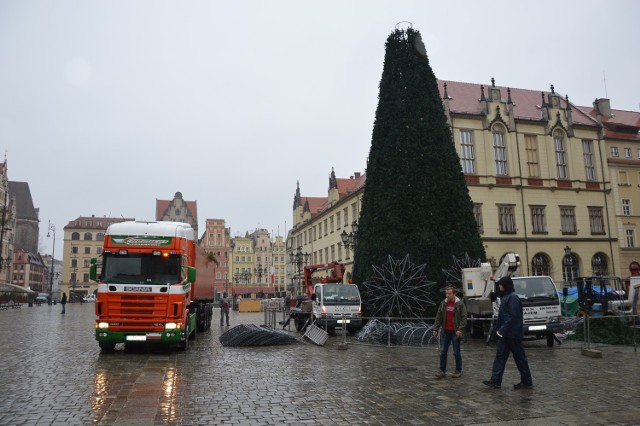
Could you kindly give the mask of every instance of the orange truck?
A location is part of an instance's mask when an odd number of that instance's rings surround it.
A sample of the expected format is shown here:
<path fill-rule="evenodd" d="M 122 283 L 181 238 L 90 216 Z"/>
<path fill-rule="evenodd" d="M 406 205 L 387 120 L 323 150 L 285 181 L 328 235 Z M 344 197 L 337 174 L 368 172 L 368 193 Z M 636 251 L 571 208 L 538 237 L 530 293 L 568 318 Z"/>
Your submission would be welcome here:
<path fill-rule="evenodd" d="M 213 263 L 197 244 L 194 229 L 187 223 L 163 221 L 154 222 L 138 221 L 127 221 L 109 225 L 105 235 L 101 266 L 95 258 L 91 260 L 91 279 L 98 281 L 96 305 L 95 338 L 103 350 L 113 350 L 117 343 L 161 343 L 186 349 L 190 339 L 195 339 L 196 333 L 210 329 L 215 297 Z"/>

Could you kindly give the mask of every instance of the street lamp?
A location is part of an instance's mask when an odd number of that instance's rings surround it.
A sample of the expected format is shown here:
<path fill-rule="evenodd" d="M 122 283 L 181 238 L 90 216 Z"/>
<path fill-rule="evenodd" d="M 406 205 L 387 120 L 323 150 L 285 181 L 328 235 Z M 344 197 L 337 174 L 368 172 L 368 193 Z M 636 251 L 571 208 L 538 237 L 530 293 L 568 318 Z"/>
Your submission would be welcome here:
<path fill-rule="evenodd" d="M 310 254 L 306 252 L 304 254 L 302 251 L 302 247 L 298 246 L 295 252 L 291 251 L 289 255 L 291 264 L 297 266 L 297 271 L 298 279 L 301 280 L 301 276 L 300 275 L 302 270 L 302 266 L 307 264 L 310 256 Z M 296 295 L 299 293 L 296 289 Z M 292 287 L 293 285 L 293 277 L 292 279 Z"/>
<path fill-rule="evenodd" d="M 573 257 L 571 253 L 572 252 L 571 248 L 567 245 L 566 247 L 565 245 L 564 251 L 565 255 L 563 259 L 563 264 L 565 272 L 565 283 L 566 285 L 567 281 L 572 281 L 572 277 L 573 273 L 572 269 L 573 265 Z"/>
<path fill-rule="evenodd" d="M 55 225 L 48 221 L 48 229 L 47 238 L 51 237 L 51 233 L 53 233 L 53 244 L 51 262 L 50 280 L 49 285 L 49 292 L 48 304 L 51 305 L 52 303 L 53 278 L 54 274 L 55 252 L 56 235 L 55 230 Z"/>
<path fill-rule="evenodd" d="M 354 250 L 357 245 L 357 238 L 358 224 L 356 220 L 354 220 L 351 225 L 352 232 L 347 233 L 345 229 L 341 234 L 342 245 L 348 249 Z"/>

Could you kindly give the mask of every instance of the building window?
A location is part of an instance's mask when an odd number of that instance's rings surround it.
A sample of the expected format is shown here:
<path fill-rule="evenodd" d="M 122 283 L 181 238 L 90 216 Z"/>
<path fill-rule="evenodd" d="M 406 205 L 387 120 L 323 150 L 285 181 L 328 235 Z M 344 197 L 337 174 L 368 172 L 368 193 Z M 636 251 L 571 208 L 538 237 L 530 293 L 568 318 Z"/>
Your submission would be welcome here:
<path fill-rule="evenodd" d="M 545 206 L 530 206 L 531 211 L 532 225 L 532 232 L 540 234 L 543 233 L 547 233 L 545 213 Z"/>
<path fill-rule="evenodd" d="M 463 173 L 468 174 L 475 174 L 475 157 L 473 141 L 473 131 L 469 130 L 460 130 L 461 149 L 460 153 L 460 157 L 461 165 Z"/>
<path fill-rule="evenodd" d="M 337 260 L 340 261 L 342 260 L 342 246 L 343 245 L 339 244 L 337 246 L 338 257 Z"/>
<path fill-rule="evenodd" d="M 576 234 L 577 232 L 575 216 L 575 207 L 566 207 L 568 206 L 562 207 L 561 205 L 560 209 L 561 219 L 561 230 L 562 234 Z"/>
<path fill-rule="evenodd" d="M 632 248 L 636 247 L 635 234 L 635 230 L 633 229 L 627 229 L 625 230 L 626 244 L 628 248 Z"/>
<path fill-rule="evenodd" d="M 602 207 L 588 207 L 590 224 L 591 234 L 605 234 L 603 216 L 603 211 Z"/>
<path fill-rule="evenodd" d="M 631 201 L 630 199 L 622 199 L 622 211 L 624 216 L 632 216 Z"/>
<path fill-rule="evenodd" d="M 473 209 L 474 217 L 476 221 L 478 228 L 478 232 L 483 235 L 483 225 L 482 208 L 482 204 L 476 203 L 473 205 Z"/>
<path fill-rule="evenodd" d="M 327 236 L 328 234 L 328 221 L 326 218 L 324 221 L 324 235 Z"/>
<path fill-rule="evenodd" d="M 86 268 L 90 267 L 90 260 L 88 259 L 84 259 L 83 263 L 83 267 Z"/>
<path fill-rule="evenodd" d="M 353 203 L 351 207 L 352 207 L 352 213 L 353 221 L 357 221 L 358 219 L 357 204 L 355 203 Z"/>
<path fill-rule="evenodd" d="M 506 152 L 506 148 L 504 134 L 504 130 L 502 126 L 496 125 L 498 126 L 494 126 L 493 134 L 493 140 L 494 154 L 496 166 L 496 175 L 508 175 L 507 161 Z"/>
<path fill-rule="evenodd" d="M 76 254 L 80 251 L 79 250 L 78 246 L 72 246 L 72 251 L 71 249 L 72 254 Z"/>
<path fill-rule="evenodd" d="M 101 255 L 103 251 L 103 247 L 97 247 L 96 252 L 96 254 L 100 255 L 100 253 Z"/>
<path fill-rule="evenodd" d="M 637 151 L 637 156 L 640 160 L 640 148 L 638 148 Z"/>
<path fill-rule="evenodd" d="M 83 282 L 85 283 L 89 282 L 89 275 L 88 273 L 84 273 L 83 276 Z"/>
<path fill-rule="evenodd" d="M 330 232 L 333 233 L 334 231 L 334 216 L 331 216 L 330 219 Z"/>
<path fill-rule="evenodd" d="M 567 171 L 566 156 L 565 141 L 564 134 L 559 131 L 554 132 L 554 137 L 555 153 L 557 169 L 557 175 L 558 179 L 567 179 L 568 176 Z"/>
<path fill-rule="evenodd" d="M 626 171 L 619 171 L 618 174 L 618 184 L 621 186 L 628 186 L 629 184 L 628 176 L 627 175 Z"/>
<path fill-rule="evenodd" d="M 344 221 L 345 227 L 349 222 L 348 208 L 346 206 L 343 210 Z"/>
<path fill-rule="evenodd" d="M 80 240 L 80 234 L 77 232 L 73 232 L 71 238 L 73 240 Z"/>
<path fill-rule="evenodd" d="M 583 151 L 583 155 L 585 168 L 585 175 L 587 181 L 595 181 L 596 177 L 593 156 L 593 142 L 590 140 L 582 140 Z"/>
<path fill-rule="evenodd" d="M 72 259 L 71 262 L 71 267 L 73 268 L 77 268 L 78 262 L 77 264 L 77 259 Z"/>
<path fill-rule="evenodd" d="M 537 276 L 550 276 L 550 262 L 548 256 L 542 253 L 537 253 L 532 259 L 532 275 Z"/>
<path fill-rule="evenodd" d="M 88 247 L 84 247 L 84 253 L 86 254 L 90 254 L 91 252 L 91 247 L 87 246 Z"/>
<path fill-rule="evenodd" d="M 631 148 L 624 148 L 624 157 L 626 158 L 630 158 L 632 157 Z"/>
<path fill-rule="evenodd" d="M 337 229 L 340 229 L 341 227 L 341 212 L 336 212 L 336 223 Z"/>
<path fill-rule="evenodd" d="M 529 177 L 540 177 L 539 161 L 538 156 L 537 141 L 537 137 L 534 135 L 525 135 L 525 139 L 528 169 Z"/>
<path fill-rule="evenodd" d="M 599 252 L 594 255 L 591 261 L 592 269 L 592 274 L 595 276 L 601 276 L 608 275 L 608 263 L 607 258 L 605 254 Z"/>
<path fill-rule="evenodd" d="M 501 234 L 515 234 L 516 232 L 514 205 L 502 205 L 498 207 L 499 221 L 499 229 Z"/>
<path fill-rule="evenodd" d="M 617 157 L 619 156 L 619 152 L 618 147 L 611 147 L 610 154 L 611 152 L 611 157 Z"/>
<path fill-rule="evenodd" d="M 83 239 L 86 240 L 92 240 L 92 234 L 90 232 L 86 232 Z"/>

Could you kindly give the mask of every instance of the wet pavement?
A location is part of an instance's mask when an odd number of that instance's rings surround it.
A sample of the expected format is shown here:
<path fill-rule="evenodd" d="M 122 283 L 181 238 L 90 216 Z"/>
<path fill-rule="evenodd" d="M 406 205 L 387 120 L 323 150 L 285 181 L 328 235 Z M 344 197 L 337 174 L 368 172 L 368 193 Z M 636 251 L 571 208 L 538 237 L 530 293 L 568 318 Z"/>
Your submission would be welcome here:
<path fill-rule="evenodd" d="M 501 389 L 490 390 L 481 383 L 489 377 L 495 348 L 474 339 L 463 343 L 463 373 L 461 378 L 435 379 L 434 374 L 438 367 L 438 347 L 377 347 L 350 343 L 342 350 L 341 337 L 330 337 L 324 348 L 313 344 L 261 347 L 221 347 L 218 338 L 226 329 L 215 324 L 210 331 L 198 335 L 186 352 L 153 348 L 102 353 L 93 337 L 94 304 L 67 304 L 66 314 L 61 316 L 61 305 L 26 307 L 0 311 L 0 425 L 196 425 L 219 424 L 394 424 L 411 425 L 434 424 L 640 424 L 640 355 L 631 347 L 598 346 L 602 359 L 581 356 L 581 343 L 570 342 L 548 349 L 544 340 L 524 342 L 536 388 L 525 391 L 514 391 L 512 386 L 519 378 L 513 359 L 509 360 Z M 231 326 L 243 323 L 263 324 L 264 314 L 232 312 Z M 454 362 L 450 353 L 449 366 Z"/>

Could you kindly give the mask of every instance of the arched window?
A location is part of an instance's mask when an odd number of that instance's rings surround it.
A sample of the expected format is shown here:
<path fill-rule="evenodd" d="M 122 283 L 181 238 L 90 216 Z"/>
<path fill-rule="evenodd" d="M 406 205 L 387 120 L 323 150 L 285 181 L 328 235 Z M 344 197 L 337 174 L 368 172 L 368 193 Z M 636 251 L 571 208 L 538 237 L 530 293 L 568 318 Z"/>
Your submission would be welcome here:
<path fill-rule="evenodd" d="M 532 271 L 532 275 L 537 276 L 550 276 L 550 261 L 548 256 L 543 253 L 538 253 L 532 258 L 531 267 Z"/>
<path fill-rule="evenodd" d="M 563 280 L 567 283 L 574 282 L 579 275 L 579 261 L 576 255 L 569 252 L 563 258 L 562 265 L 563 263 Z M 564 251 L 568 251 L 566 247 Z"/>
<path fill-rule="evenodd" d="M 496 175 L 504 176 L 508 175 L 507 158 L 506 150 L 505 133 L 505 128 L 499 124 L 494 125 L 492 130 L 493 142 L 494 154 L 496 166 Z"/>
<path fill-rule="evenodd" d="M 92 240 L 92 234 L 90 232 L 86 232 L 84 235 L 84 240 Z"/>
<path fill-rule="evenodd" d="M 598 252 L 592 257 L 591 262 L 592 268 L 592 272 L 594 276 L 599 276 L 608 275 L 608 263 L 606 255 L 604 253 Z"/>
<path fill-rule="evenodd" d="M 71 238 L 73 240 L 80 240 L 80 234 L 77 232 L 73 232 Z"/>
<path fill-rule="evenodd" d="M 566 157 L 565 134 L 560 130 L 556 130 L 553 135 L 554 139 L 556 161 L 557 167 L 557 179 L 567 179 L 568 175 Z"/>

